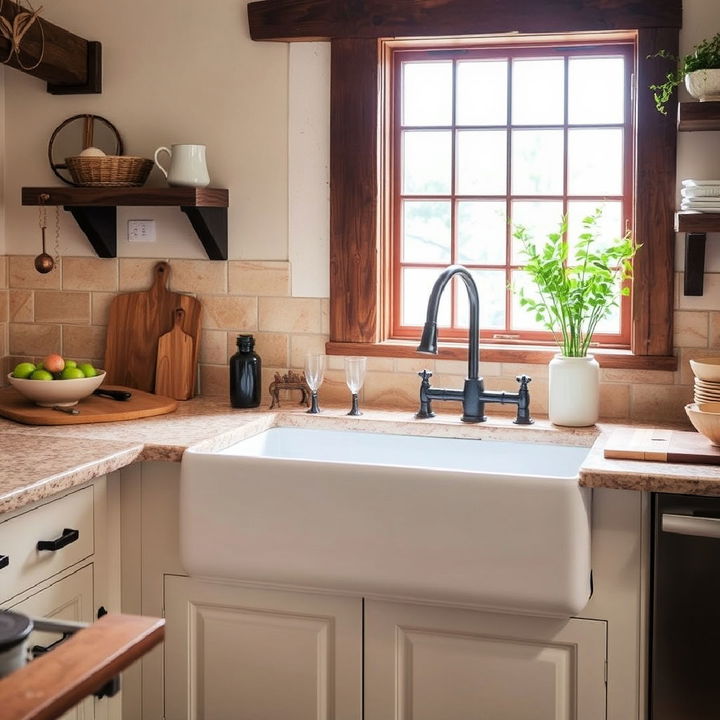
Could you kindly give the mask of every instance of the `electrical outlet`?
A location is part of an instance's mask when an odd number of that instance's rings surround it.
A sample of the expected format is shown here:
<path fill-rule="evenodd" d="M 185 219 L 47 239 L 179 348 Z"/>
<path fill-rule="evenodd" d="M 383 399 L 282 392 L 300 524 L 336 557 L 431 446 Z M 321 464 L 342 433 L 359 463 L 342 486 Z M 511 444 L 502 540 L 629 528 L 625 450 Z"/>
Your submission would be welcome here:
<path fill-rule="evenodd" d="M 156 241 L 156 229 L 154 220 L 129 220 L 127 234 L 129 242 L 144 242 L 148 243 Z"/>

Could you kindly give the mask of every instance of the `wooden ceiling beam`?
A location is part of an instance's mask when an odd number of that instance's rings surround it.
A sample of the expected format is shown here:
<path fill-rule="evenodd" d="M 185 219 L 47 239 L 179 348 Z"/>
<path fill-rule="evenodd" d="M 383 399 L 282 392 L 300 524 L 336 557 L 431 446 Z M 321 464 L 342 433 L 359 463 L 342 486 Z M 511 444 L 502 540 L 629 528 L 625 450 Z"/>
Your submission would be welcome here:
<path fill-rule="evenodd" d="M 682 0 L 541 0 L 410 0 L 262 0 L 248 3 L 250 35 L 253 40 L 325 40 L 335 38 L 360 38 L 446 36 L 517 32 L 528 33 L 548 33 L 578 31 L 638 29 L 649 27 L 664 27 L 679 28 L 682 24 Z"/>
<path fill-rule="evenodd" d="M 48 83 L 48 92 L 55 94 L 101 93 L 101 72 L 100 43 L 88 41 L 58 26 L 51 23 L 39 16 L 33 25 L 26 33 L 20 45 L 21 65 L 15 53 L 10 56 L 6 64 Z M 11 23 L 17 14 L 27 10 L 10 0 L 6 0 L 0 7 L 0 14 Z M 0 59 L 5 60 L 10 55 L 11 41 L 0 34 Z M 36 69 L 28 69 L 37 63 L 42 58 Z"/>

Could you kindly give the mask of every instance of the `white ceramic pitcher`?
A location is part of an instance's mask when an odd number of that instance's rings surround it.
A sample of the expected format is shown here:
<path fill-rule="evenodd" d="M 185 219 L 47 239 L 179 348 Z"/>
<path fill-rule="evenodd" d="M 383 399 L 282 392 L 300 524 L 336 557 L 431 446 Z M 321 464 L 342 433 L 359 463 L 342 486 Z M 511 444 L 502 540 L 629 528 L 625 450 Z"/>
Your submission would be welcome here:
<path fill-rule="evenodd" d="M 155 163 L 165 176 L 170 186 L 187 187 L 205 187 L 209 185 L 209 177 L 206 162 L 206 146 L 197 144 L 174 144 L 169 148 L 162 146 L 155 151 L 154 158 Z M 160 164 L 158 157 L 163 151 L 170 156 L 170 166 L 167 170 Z"/>

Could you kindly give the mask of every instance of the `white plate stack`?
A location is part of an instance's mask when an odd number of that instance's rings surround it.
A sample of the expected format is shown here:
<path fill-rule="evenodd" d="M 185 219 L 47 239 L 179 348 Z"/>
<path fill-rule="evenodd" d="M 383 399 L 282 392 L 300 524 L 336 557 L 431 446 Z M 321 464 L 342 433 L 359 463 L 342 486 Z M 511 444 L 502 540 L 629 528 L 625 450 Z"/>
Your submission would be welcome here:
<path fill-rule="evenodd" d="M 685 211 L 700 212 L 720 212 L 720 180 L 698 180 L 688 179 L 682 181 L 682 185 L 681 194 L 682 198 L 681 205 L 681 210 Z"/>
<path fill-rule="evenodd" d="M 690 359 L 690 365 L 695 376 L 694 385 L 694 403 L 720 402 L 720 357 L 709 357 L 698 360 Z"/>
<path fill-rule="evenodd" d="M 720 382 L 704 381 L 697 378 L 696 377 L 694 385 L 694 403 L 720 402 Z"/>

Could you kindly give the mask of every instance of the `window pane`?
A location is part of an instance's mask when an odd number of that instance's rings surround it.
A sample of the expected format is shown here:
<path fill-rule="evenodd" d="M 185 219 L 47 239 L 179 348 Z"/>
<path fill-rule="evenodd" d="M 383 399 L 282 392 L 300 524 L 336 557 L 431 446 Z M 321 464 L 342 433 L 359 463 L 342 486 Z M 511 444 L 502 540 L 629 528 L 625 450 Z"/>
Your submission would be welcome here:
<path fill-rule="evenodd" d="M 562 124 L 564 120 L 564 59 L 548 58 L 546 59 L 514 60 L 512 64 L 512 124 L 528 124 L 535 125 Z"/>
<path fill-rule="evenodd" d="M 480 328 L 501 329 L 505 328 L 506 280 L 505 270 L 470 270 L 478 288 L 479 296 Z M 456 280 L 455 290 L 457 301 L 457 326 L 464 328 L 469 327 L 469 305 L 467 292 L 463 280 Z"/>
<path fill-rule="evenodd" d="M 460 61 L 457 65 L 457 100 L 456 121 L 458 125 L 505 125 L 507 118 L 507 70 L 508 64 L 506 60 L 484 60 L 482 61 Z"/>
<path fill-rule="evenodd" d="M 449 263 L 451 259 L 451 206 L 449 202 L 415 201 L 403 201 L 402 261 L 413 263 Z"/>
<path fill-rule="evenodd" d="M 451 189 L 451 133 L 447 131 L 405 131 L 403 135 L 403 193 L 423 195 L 432 194 L 448 194 Z"/>
<path fill-rule="evenodd" d="M 512 233 L 516 227 L 521 225 L 525 227 L 529 235 L 539 247 L 544 245 L 549 234 L 557 231 L 562 220 L 563 206 L 561 201 L 513 201 L 511 208 Z M 525 263 L 526 257 L 521 251 L 522 244 L 513 237 L 512 242 L 512 255 L 511 264 L 516 265 L 521 265 Z"/>
<path fill-rule="evenodd" d="M 504 265 L 506 253 L 506 206 L 504 201 L 460 201 L 457 206 L 458 262 L 473 264 L 489 264 Z"/>
<path fill-rule="evenodd" d="M 619 129 L 570 129 L 568 133 L 568 193 L 576 195 L 621 195 L 623 187 L 623 131 Z"/>
<path fill-rule="evenodd" d="M 591 57 L 587 58 L 570 58 L 569 63 L 569 123 L 574 124 L 622 123 L 624 119 L 624 96 L 625 90 L 624 59 L 620 57 L 614 58 Z"/>
<path fill-rule="evenodd" d="M 570 201 L 568 205 L 568 233 L 569 257 L 574 257 L 577 238 L 584 230 L 582 224 L 584 218 L 593 214 L 597 208 L 602 209 L 602 215 L 596 227 L 599 231 L 598 241 L 595 247 L 598 251 L 624 234 L 622 215 L 622 203 L 611 201 Z"/>
<path fill-rule="evenodd" d="M 403 63 L 402 93 L 402 125 L 426 126 L 450 125 L 452 121 L 452 62 L 413 62 Z"/>
<path fill-rule="evenodd" d="M 547 331 L 542 323 L 537 322 L 535 318 L 535 314 L 520 305 L 520 299 L 515 291 L 521 288 L 525 290 L 526 296 L 539 300 L 540 296 L 538 292 L 537 287 L 528 274 L 520 270 L 514 270 L 511 275 L 512 279 L 511 281 L 513 290 L 512 294 L 511 309 L 511 329 L 521 331 Z"/>
<path fill-rule="evenodd" d="M 620 317 L 620 306 L 613 308 L 608 317 L 600 321 L 596 327 L 595 333 L 612 334 L 619 334 L 621 322 Z M 619 294 L 619 282 L 616 291 L 616 298 Z"/>
<path fill-rule="evenodd" d="M 563 130 L 515 130 L 512 135 L 512 193 L 518 195 L 560 195 L 563 191 Z"/>
<path fill-rule="evenodd" d="M 505 195 L 507 170 L 506 165 L 506 131 L 486 130 L 482 131 L 457 131 L 457 193 L 465 195 Z"/>
<path fill-rule="evenodd" d="M 426 319 L 428 299 L 432 288 L 441 271 L 441 268 L 405 268 L 402 272 L 402 290 L 401 321 L 402 325 L 422 326 Z M 451 320 L 451 305 L 450 294 L 446 290 L 441 299 L 438 315 L 438 327 L 449 327 Z"/>

